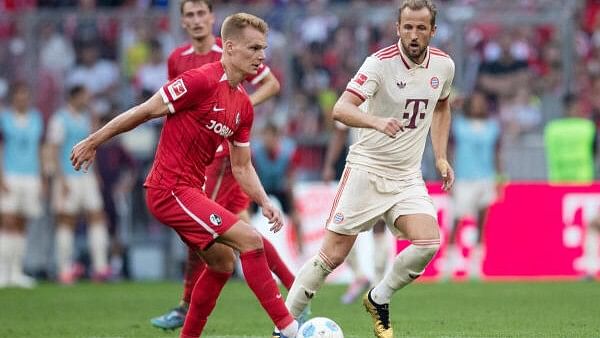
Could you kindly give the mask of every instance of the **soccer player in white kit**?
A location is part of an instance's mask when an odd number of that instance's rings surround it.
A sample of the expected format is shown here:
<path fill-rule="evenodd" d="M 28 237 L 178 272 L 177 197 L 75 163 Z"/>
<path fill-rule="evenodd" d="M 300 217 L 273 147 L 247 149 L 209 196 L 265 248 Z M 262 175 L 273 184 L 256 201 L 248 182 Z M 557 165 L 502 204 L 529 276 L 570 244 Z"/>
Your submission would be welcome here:
<path fill-rule="evenodd" d="M 351 146 L 346 165 L 326 226 L 327 230 L 320 252 L 303 265 L 285 301 L 294 316 L 298 317 L 331 272 L 343 262 L 360 232 L 369 230 L 379 218 L 383 217 L 394 235 L 411 241 L 411 245 L 398 254 L 391 268 L 380 282 L 364 296 L 363 303 L 373 318 L 376 337 L 394 337 L 389 315 L 389 305 L 392 294 L 420 276 L 439 248 L 440 242 L 439 226 L 436 219 L 436 210 L 425 186 L 420 168 L 427 135 L 430 129 L 437 170 L 442 177 L 444 190 L 450 190 L 454 180 L 454 173 L 447 160 L 446 153 L 451 116 L 448 99 L 454 74 L 454 63 L 446 53 L 428 46 L 435 33 L 436 6 L 429 0 L 404 0 L 399 8 L 397 27 L 399 42 L 368 57 L 337 102 L 333 111 L 333 118 L 351 127 L 361 128 L 358 141 Z M 358 108 L 365 100 L 368 106 L 365 113 Z"/>

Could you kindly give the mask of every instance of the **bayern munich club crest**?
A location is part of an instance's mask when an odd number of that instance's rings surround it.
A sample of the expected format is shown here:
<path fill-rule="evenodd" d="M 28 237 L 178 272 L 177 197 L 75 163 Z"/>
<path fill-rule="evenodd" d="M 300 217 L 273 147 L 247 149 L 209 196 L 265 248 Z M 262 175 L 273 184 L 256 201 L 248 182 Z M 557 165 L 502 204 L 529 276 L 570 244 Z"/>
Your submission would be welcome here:
<path fill-rule="evenodd" d="M 333 221 L 335 224 L 339 224 L 343 222 L 344 218 L 344 216 L 343 214 L 338 212 L 334 216 Z"/>
<path fill-rule="evenodd" d="M 430 80 L 430 84 L 433 89 L 437 89 L 439 86 L 440 82 L 438 78 L 434 76 Z"/>
<path fill-rule="evenodd" d="M 211 223 L 216 226 L 220 226 L 222 222 L 222 220 L 220 216 L 216 214 L 211 214 L 209 218 Z"/>

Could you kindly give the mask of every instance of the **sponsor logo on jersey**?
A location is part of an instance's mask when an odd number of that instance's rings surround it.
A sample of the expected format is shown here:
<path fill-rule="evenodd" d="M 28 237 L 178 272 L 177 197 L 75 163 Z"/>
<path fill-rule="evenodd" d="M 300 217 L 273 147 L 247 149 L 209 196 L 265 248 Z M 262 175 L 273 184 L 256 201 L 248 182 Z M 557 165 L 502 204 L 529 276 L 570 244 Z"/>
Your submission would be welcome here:
<path fill-rule="evenodd" d="M 211 214 L 209 218 L 211 223 L 216 226 L 220 226 L 222 222 L 222 221 L 221 217 L 216 214 Z"/>
<path fill-rule="evenodd" d="M 187 91 L 187 89 L 182 79 L 181 78 L 168 85 L 168 90 L 171 96 L 173 101 L 184 95 Z"/>
<path fill-rule="evenodd" d="M 439 87 L 440 81 L 437 77 L 436 78 L 435 76 L 430 79 L 430 84 L 433 89 L 437 89 Z"/>
<path fill-rule="evenodd" d="M 239 124 L 241 120 L 240 116 L 240 112 L 237 112 L 235 119 L 235 124 L 238 125 L 239 125 Z"/>
<path fill-rule="evenodd" d="M 213 112 L 218 112 L 223 111 L 226 109 L 224 108 L 218 108 L 216 103 L 213 107 Z"/>
<path fill-rule="evenodd" d="M 210 130 L 211 130 L 217 134 L 226 138 L 232 136 L 234 132 L 233 130 L 226 125 L 222 123 L 218 122 L 214 120 L 210 120 L 210 124 L 206 125 L 205 127 Z"/>
<path fill-rule="evenodd" d="M 344 215 L 341 213 L 336 213 L 334 216 L 333 221 L 335 224 L 339 224 L 343 222 L 344 218 Z"/>
<path fill-rule="evenodd" d="M 364 85 L 364 83 L 368 80 L 368 76 L 364 74 L 358 72 L 353 81 L 360 85 L 360 86 Z"/>
<path fill-rule="evenodd" d="M 404 82 L 396 82 L 397 87 L 400 89 L 404 89 L 406 87 L 406 83 Z"/>

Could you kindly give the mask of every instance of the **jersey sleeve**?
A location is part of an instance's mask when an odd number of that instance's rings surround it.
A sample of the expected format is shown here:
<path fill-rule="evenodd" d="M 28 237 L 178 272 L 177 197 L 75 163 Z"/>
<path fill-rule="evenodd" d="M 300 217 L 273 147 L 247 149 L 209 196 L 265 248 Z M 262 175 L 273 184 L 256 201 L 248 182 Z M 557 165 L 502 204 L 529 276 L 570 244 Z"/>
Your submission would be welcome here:
<path fill-rule="evenodd" d="M 175 62 L 175 53 L 172 53 L 169 57 L 167 61 L 167 65 L 168 79 L 170 81 L 174 79 L 177 75 L 176 67 Z"/>
<path fill-rule="evenodd" d="M 454 62 L 450 59 L 449 58 L 448 77 L 447 75 L 446 80 L 444 83 L 440 97 L 438 101 L 444 101 L 448 99 L 450 95 L 452 87 L 452 84 L 455 72 L 455 67 Z"/>
<path fill-rule="evenodd" d="M 253 124 L 254 112 L 252 105 L 248 102 L 244 111 L 240 113 L 240 125 L 232 137 L 232 142 L 234 146 L 248 147 L 250 144 L 251 129 Z"/>
<path fill-rule="evenodd" d="M 251 84 L 255 86 L 263 80 L 271 71 L 269 67 L 263 63 L 259 67 L 257 74 L 246 77 L 246 81 L 250 82 Z"/>
<path fill-rule="evenodd" d="M 355 95 L 364 101 L 373 96 L 377 91 L 382 81 L 382 62 L 375 57 L 372 56 L 367 58 L 354 77 L 351 79 L 346 88 L 347 91 Z"/>
<path fill-rule="evenodd" d="M 193 69 L 185 72 L 169 82 L 158 91 L 162 97 L 163 101 L 168 107 L 170 113 L 174 113 L 187 110 L 191 108 L 209 96 L 216 87 L 216 82 L 207 76 L 204 72 L 197 69 Z"/>

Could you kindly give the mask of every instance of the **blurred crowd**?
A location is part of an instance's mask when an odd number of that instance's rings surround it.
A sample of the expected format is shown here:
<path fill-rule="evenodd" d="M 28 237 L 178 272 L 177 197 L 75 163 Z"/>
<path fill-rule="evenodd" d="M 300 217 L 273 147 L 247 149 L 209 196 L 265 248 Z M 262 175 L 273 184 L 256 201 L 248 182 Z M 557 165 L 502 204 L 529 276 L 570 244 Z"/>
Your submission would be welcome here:
<path fill-rule="evenodd" d="M 48 143 L 48 127 L 53 117 L 67 106 L 73 88 L 83 87 L 90 97 L 81 107 L 96 127 L 125 107 L 142 102 L 167 81 L 166 56 L 182 41 L 168 12 L 169 2 L 165 0 L 0 0 L 0 109 L 4 115 L 20 109 L 38 112 L 42 122 L 42 143 Z M 483 107 L 487 117 L 498 122 L 504 145 L 541 141 L 545 124 L 550 120 L 563 115 L 564 97 L 577 104 L 577 115 L 600 125 L 600 44 L 600 0 L 562 1 L 523 0 L 513 2 L 511 9 L 535 12 L 539 8 L 552 9 L 560 13 L 571 7 L 575 14 L 564 22 L 542 22 L 534 20 L 517 24 L 473 19 L 461 25 L 456 24 L 444 9 L 439 13 L 437 34 L 432 44 L 453 56 L 460 50 L 459 79 L 451 98 L 455 114 L 460 114 L 474 92 L 484 94 Z M 296 180 L 319 180 L 328 139 L 333 127 L 330 112 L 337 98 L 366 56 L 395 42 L 396 1 L 382 1 L 318 0 L 264 0 L 215 1 L 218 20 L 224 19 L 219 7 L 252 5 L 270 24 L 268 64 L 283 86 L 279 97 L 258 107 L 255 131 L 257 138 L 264 131 L 277 132 L 275 142 L 293 142 L 295 149 L 291 171 Z M 118 256 L 121 239 L 115 225 L 123 220 L 143 224 L 146 233 L 160 232 L 143 208 L 141 184 L 151 161 L 161 125 L 154 124 L 141 127 L 123 137 L 104 154 L 107 166 L 98 165 L 100 184 L 103 189 L 113 252 Z M 40 172 L 44 182 L 51 184 L 55 172 L 45 151 Z M 439 1 L 441 6 L 477 6 L 485 2 L 474 0 Z M 486 8 L 502 12 L 504 1 L 485 1 Z M 561 25 L 574 24 L 574 31 L 569 35 L 562 34 Z M 436 179 L 434 172 L 424 167 L 425 179 Z M 116 198 L 129 207 L 124 211 L 114 206 Z M 533 177 L 545 176 L 543 166 L 535 168 L 540 174 Z M 27 93 L 22 96 L 16 88 L 20 88 Z"/>

